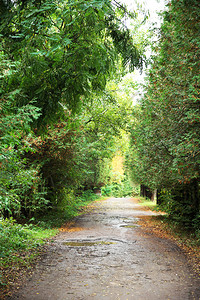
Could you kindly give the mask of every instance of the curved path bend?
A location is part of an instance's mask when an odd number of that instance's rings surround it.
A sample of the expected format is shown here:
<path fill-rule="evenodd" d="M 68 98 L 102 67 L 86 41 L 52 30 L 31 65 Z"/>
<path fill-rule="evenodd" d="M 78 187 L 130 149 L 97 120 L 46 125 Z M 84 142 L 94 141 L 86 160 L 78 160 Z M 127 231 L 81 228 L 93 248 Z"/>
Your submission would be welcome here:
<path fill-rule="evenodd" d="M 42 261 L 38 264 L 32 277 L 28 279 L 24 287 L 16 294 L 8 299 L 33 300 L 100 300 L 104 299 L 109 300 L 175 300 L 200 299 L 200 282 L 192 274 L 186 258 L 181 250 L 172 241 L 147 234 L 137 225 L 137 221 L 140 216 L 157 214 L 150 211 L 145 211 L 131 198 L 111 198 L 110 199 L 94 203 L 91 211 L 77 218 L 71 226 L 63 230 L 48 247 L 47 253 Z"/>

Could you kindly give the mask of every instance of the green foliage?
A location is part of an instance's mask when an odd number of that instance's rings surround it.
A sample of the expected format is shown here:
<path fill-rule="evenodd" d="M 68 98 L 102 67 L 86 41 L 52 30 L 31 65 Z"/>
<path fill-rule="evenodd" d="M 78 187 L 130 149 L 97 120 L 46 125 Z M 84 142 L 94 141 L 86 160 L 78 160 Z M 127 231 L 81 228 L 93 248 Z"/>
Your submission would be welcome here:
<path fill-rule="evenodd" d="M 110 196 L 122 198 L 125 197 L 129 197 L 133 196 L 134 193 L 135 195 L 135 190 L 127 178 L 120 183 L 115 182 L 109 185 L 102 187 L 101 191 L 103 196 Z"/>
<path fill-rule="evenodd" d="M 54 234 L 55 234 L 55 230 L 53 231 L 45 232 L 43 229 L 29 225 L 25 225 L 17 224 L 15 220 L 11 218 L 10 219 L 0 220 L 0 233 L 1 237 L 0 244 L 0 255 L 1 259 L 4 258 L 8 257 L 13 253 L 18 251 L 22 251 L 38 247 L 42 242 L 45 236 L 45 238 L 46 238 Z"/>
<path fill-rule="evenodd" d="M 27 137 L 27 141 L 31 146 L 31 150 L 26 153 L 26 157 L 30 162 L 35 163 L 40 163 L 41 166 L 40 171 L 42 176 L 45 180 L 45 184 L 47 191 L 47 196 L 50 201 L 49 205 L 53 206 L 57 205 L 62 197 L 62 192 L 64 187 L 68 186 L 72 186 L 76 189 L 79 185 L 78 179 L 80 174 L 76 172 L 76 153 L 75 149 L 78 139 L 76 129 L 78 132 L 78 128 L 79 124 L 74 117 L 73 124 L 71 119 L 67 121 L 58 123 L 53 127 L 48 127 L 46 134 L 43 138 L 41 136 L 33 137 Z"/>
<path fill-rule="evenodd" d="M 58 228 L 60 227 L 68 221 L 73 220 L 73 218 L 81 214 L 83 208 L 93 201 L 99 199 L 99 196 L 94 193 L 93 191 L 89 190 L 82 192 L 77 195 L 76 196 L 74 191 L 70 189 L 66 189 L 63 191 L 63 195 L 62 199 L 57 207 L 53 209 L 48 211 L 44 214 L 42 214 L 38 215 L 34 222 L 40 227 L 44 229 Z"/>
<path fill-rule="evenodd" d="M 160 208 L 156 206 L 158 205 L 150 199 L 149 198 L 140 196 L 141 197 L 137 197 L 137 198 L 139 201 L 138 203 L 142 206 L 147 207 L 152 210 L 160 210 Z"/>
<path fill-rule="evenodd" d="M 127 10 L 123 8 L 116 9 L 115 5 L 109 0 L 93 1 L 95 0 L 51 1 L 46 0 L 38 2 L 26 1 L 21 5 L 17 2 L 2 14 L 0 21 L 0 38 L 3 51 L 16 62 L 20 62 L 19 66 L 8 81 L 3 82 L 3 86 L 7 91 L 19 88 L 23 91 L 23 95 L 18 95 L 17 104 L 21 106 L 34 99 L 36 107 L 40 108 L 41 114 L 39 118 L 35 120 L 34 125 L 45 130 L 45 125 L 50 122 L 55 123 L 63 114 L 65 109 L 79 111 L 83 103 L 87 101 L 87 97 L 91 92 L 104 90 L 107 81 L 117 70 L 116 64 L 121 56 L 124 63 L 124 69 L 128 66 L 132 69 L 136 67 L 142 67 L 142 56 L 134 45 L 129 31 L 118 17 L 119 10 L 123 17 Z"/>
<path fill-rule="evenodd" d="M 108 183 L 111 177 L 111 163 L 113 155 L 123 146 L 120 140 L 127 127 L 129 119 L 130 101 L 130 95 L 125 97 L 124 87 L 121 83 L 121 90 L 116 92 L 116 83 L 109 84 L 103 96 L 95 92 L 88 100 L 88 104 L 84 106 L 84 110 L 76 115 L 70 115 L 68 111 L 65 114 L 65 121 L 61 120 L 53 126 L 47 126 L 45 135 L 41 136 L 35 128 L 35 135 L 31 131 L 30 124 L 28 135 L 22 128 L 20 132 L 23 136 L 19 143 L 23 149 L 16 159 L 18 167 L 18 181 L 22 183 L 17 188 L 14 180 L 11 184 L 7 181 L 9 193 L 12 183 L 14 190 L 19 189 L 21 194 L 21 200 L 19 202 L 18 210 L 13 207 L 10 208 L 11 213 L 21 215 L 30 216 L 41 210 L 59 205 L 65 197 L 66 187 L 75 191 L 85 189 L 92 189 Z M 128 88 L 126 84 L 126 93 L 133 89 L 133 87 Z M 23 158 L 23 164 L 19 164 L 19 158 Z M 12 119 L 15 120 L 15 115 L 12 115 Z M 13 145 L 16 149 L 16 140 Z M 6 208 L 8 211 L 8 207 L 3 207 L 2 210 Z M 30 175 L 27 179 L 26 173 Z M 7 168 L 4 173 L 7 174 Z"/>
<path fill-rule="evenodd" d="M 24 243 L 25 238 L 26 240 L 28 236 L 28 234 L 24 228 L 20 225 L 15 223 L 12 219 L 8 220 L 1 221 L 0 226 L 1 236 L 0 249 L 1 257 L 8 256 L 12 251 L 21 249 L 25 249 L 28 245 Z"/>
<path fill-rule="evenodd" d="M 30 150 L 30 146 L 26 141 L 26 136 L 32 136 L 31 123 L 40 116 L 39 109 L 35 107 L 33 102 L 21 107 L 16 107 L 16 98 L 23 93 L 20 89 L 7 93 L 2 88 L 1 93 L 1 98 L 0 109 L 1 113 L 0 118 L 0 137 L 1 141 L 0 148 L 0 214 L 6 216 L 18 216 L 23 212 L 26 216 L 33 214 L 38 209 L 42 209 L 47 203 L 44 197 L 45 195 L 44 183 L 40 176 L 40 166 L 32 165 L 28 166 L 28 162 L 24 158 L 25 153 Z M 1 51 L 1 56 L 0 69 L 1 75 L 0 80 L 9 80 L 10 76 L 15 72 L 16 64 L 11 63 Z M 10 70 L 6 72 L 5 66 Z"/>
<path fill-rule="evenodd" d="M 128 125 L 130 118 L 130 112 L 132 105 L 132 96 L 135 91 L 135 86 L 131 81 L 130 77 L 127 76 L 122 77 L 120 82 L 117 80 L 113 80 L 109 82 L 103 95 L 96 93 L 92 94 L 84 108 L 82 115 L 81 113 L 82 129 L 81 148 L 79 157 L 83 159 L 82 166 L 82 182 L 86 187 L 91 188 L 97 187 L 98 188 L 109 183 L 112 179 L 112 159 L 118 151 L 124 152 L 127 145 L 127 139 Z"/>
<path fill-rule="evenodd" d="M 148 81 L 145 88 L 146 92 L 141 102 L 141 106 L 135 107 L 133 114 L 133 122 L 131 132 L 131 152 L 127 157 L 127 161 L 132 177 L 139 183 L 146 185 L 152 189 L 167 190 L 170 196 L 170 200 L 165 203 L 170 211 L 170 215 L 187 226 L 190 226 L 199 214 L 200 205 L 199 182 L 199 165 L 200 161 L 199 150 L 200 146 L 199 125 L 199 82 L 200 78 L 199 73 L 199 29 L 198 20 L 200 11 L 198 1 L 193 1 L 189 7 L 185 1 L 172 1 L 168 6 L 169 10 L 164 13 L 164 21 L 161 28 L 160 39 L 154 50 L 155 55 L 152 58 L 152 64 L 148 76 Z"/>

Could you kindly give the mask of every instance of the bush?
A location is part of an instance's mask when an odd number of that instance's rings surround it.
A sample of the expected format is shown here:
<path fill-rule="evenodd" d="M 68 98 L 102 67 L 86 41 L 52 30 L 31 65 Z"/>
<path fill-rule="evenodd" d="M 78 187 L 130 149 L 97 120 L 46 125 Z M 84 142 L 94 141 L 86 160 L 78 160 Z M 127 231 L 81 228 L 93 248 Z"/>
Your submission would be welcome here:
<path fill-rule="evenodd" d="M 180 192 L 176 194 L 169 190 L 165 189 L 164 189 L 160 192 L 159 199 L 160 199 L 160 203 L 159 207 L 168 214 L 169 218 L 178 225 L 183 226 L 187 229 L 189 230 L 193 230 L 198 231 L 200 227 L 200 216 L 198 212 L 194 207 L 190 198 L 189 199 L 189 194 L 183 194 L 183 196 Z"/>
<path fill-rule="evenodd" d="M 31 244 L 33 244 L 33 238 L 32 233 L 27 231 L 22 225 L 18 224 L 11 218 L 12 219 L 1 220 L 0 223 L 0 233 L 1 237 L 0 242 L 0 258 L 5 257 L 7 256 L 14 251 L 23 250 L 27 249 L 30 245 Z"/>

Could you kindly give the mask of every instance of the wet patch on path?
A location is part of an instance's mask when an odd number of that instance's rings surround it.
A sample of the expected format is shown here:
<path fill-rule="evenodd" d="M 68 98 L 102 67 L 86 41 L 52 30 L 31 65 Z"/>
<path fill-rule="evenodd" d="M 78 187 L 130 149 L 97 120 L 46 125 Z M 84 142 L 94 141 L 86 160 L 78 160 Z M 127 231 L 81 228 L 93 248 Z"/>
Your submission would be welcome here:
<path fill-rule="evenodd" d="M 114 242 L 104 241 L 102 240 L 98 241 L 100 240 L 81 240 L 75 241 L 77 240 L 70 240 L 72 241 L 63 242 L 64 245 L 71 247 L 88 247 L 100 245 L 107 245 L 114 244 Z"/>

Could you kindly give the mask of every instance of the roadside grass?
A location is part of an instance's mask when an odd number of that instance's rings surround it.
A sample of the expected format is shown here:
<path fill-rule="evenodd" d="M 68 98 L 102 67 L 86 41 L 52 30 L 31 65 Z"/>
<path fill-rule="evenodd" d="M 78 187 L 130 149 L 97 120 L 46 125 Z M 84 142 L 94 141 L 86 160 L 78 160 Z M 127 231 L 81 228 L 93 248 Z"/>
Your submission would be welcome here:
<path fill-rule="evenodd" d="M 138 197 L 134 197 L 138 200 L 138 204 L 139 204 L 144 207 L 148 208 L 152 210 L 158 210 L 158 204 L 157 206 L 156 202 L 150 200 L 150 199 L 139 196 L 136 196 Z"/>
<path fill-rule="evenodd" d="M 169 215 L 164 212 L 164 214 L 156 216 L 141 217 L 140 224 L 144 227 L 146 231 L 151 232 L 162 238 L 172 239 L 184 252 L 187 256 L 192 266 L 194 271 L 200 276 L 200 231 L 188 230 L 184 227 L 179 224 L 169 217 Z M 138 204 L 146 208 L 154 211 L 158 211 L 162 212 L 158 205 L 153 202 L 142 197 L 136 197 L 138 200 Z"/>
<path fill-rule="evenodd" d="M 45 252 L 45 245 L 50 242 L 55 235 L 59 232 L 59 228 L 65 223 L 68 222 L 80 214 L 84 213 L 84 208 L 92 202 L 100 198 L 100 197 L 92 193 L 84 193 L 82 196 L 72 200 L 65 205 L 65 204 L 44 214 L 28 220 L 26 224 L 20 224 L 15 220 L 11 218 L 6 220 L 0 219 L 0 299 L 4 299 L 5 296 L 9 296 L 11 290 L 18 287 L 28 273 L 30 273 L 33 266 Z"/>

